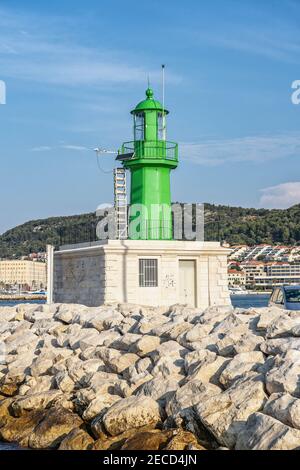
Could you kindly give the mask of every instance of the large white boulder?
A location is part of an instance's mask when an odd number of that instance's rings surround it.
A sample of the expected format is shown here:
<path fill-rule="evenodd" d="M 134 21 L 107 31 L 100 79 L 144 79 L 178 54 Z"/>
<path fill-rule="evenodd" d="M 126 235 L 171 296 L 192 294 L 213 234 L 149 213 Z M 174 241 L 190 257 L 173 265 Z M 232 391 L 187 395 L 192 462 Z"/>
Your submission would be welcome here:
<path fill-rule="evenodd" d="M 141 396 L 139 397 L 133 396 L 131 397 L 122 399 L 110 407 L 103 417 L 103 423 L 107 432 L 111 435 L 114 436 L 118 435 L 128 430 L 135 429 L 148 425 L 153 425 L 153 427 L 161 421 L 159 406 L 157 402 L 151 398 L 146 396 Z"/>
<path fill-rule="evenodd" d="M 300 430 L 300 400 L 294 397 L 287 393 L 273 393 L 269 398 L 264 408 L 264 413 L 269 415 L 287 425 Z"/>
<path fill-rule="evenodd" d="M 292 428 L 271 417 L 261 413 L 252 413 L 249 417 L 246 424 L 237 437 L 236 450 L 300 450 L 300 431 Z"/>
<path fill-rule="evenodd" d="M 296 397 L 300 397 L 300 383 L 299 379 L 300 375 L 300 351 L 291 349 L 281 356 L 276 356 L 274 360 L 274 365 L 271 370 L 267 372 L 266 377 L 266 387 L 269 394 L 276 393 L 287 392 Z"/>
<path fill-rule="evenodd" d="M 225 368 L 222 372 L 219 378 L 220 383 L 227 389 L 234 381 L 242 376 L 246 373 L 251 371 L 255 371 L 260 368 L 260 366 L 264 364 L 265 360 L 263 353 L 256 351 L 251 351 L 238 354 L 227 364 Z"/>
<path fill-rule="evenodd" d="M 238 435 L 242 431 L 246 421 L 251 414 L 262 409 L 267 399 L 264 390 L 263 378 L 255 373 L 249 373 L 248 376 L 242 378 L 233 383 L 231 387 L 224 392 L 213 396 L 200 402 L 195 408 L 197 417 L 200 421 L 214 436 L 220 445 L 231 448 L 234 448 Z"/>

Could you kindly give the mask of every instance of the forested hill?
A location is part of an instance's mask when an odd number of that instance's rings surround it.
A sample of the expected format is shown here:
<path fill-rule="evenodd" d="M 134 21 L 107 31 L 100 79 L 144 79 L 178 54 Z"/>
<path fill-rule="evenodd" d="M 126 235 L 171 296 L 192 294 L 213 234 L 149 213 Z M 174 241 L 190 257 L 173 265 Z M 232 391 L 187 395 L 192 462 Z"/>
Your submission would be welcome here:
<path fill-rule="evenodd" d="M 284 244 L 289 245 L 300 244 L 300 204 L 285 210 L 249 209 L 238 207 L 205 204 L 205 216 L 206 226 L 205 230 L 206 240 L 225 240 L 232 244 L 247 244 L 251 245 L 263 243 Z M 96 222 L 96 217 L 94 213 L 83 214 L 65 217 L 55 217 L 27 222 L 8 231 L 0 236 L 0 258 L 11 258 L 26 255 L 32 252 L 44 251 L 46 243 L 58 245 L 62 237 L 67 235 L 69 243 L 88 240 L 90 230 L 94 230 L 94 226 Z"/>

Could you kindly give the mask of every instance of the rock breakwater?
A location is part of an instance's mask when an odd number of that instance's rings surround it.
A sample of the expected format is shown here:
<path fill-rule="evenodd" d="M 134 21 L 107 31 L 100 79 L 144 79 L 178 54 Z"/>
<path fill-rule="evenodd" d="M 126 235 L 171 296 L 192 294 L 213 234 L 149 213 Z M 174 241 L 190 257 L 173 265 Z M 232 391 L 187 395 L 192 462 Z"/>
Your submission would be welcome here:
<path fill-rule="evenodd" d="M 219 306 L 209 308 L 204 311 L 178 305 L 168 308 L 154 308 L 125 304 L 115 304 L 92 308 L 74 304 L 35 305 L 21 304 L 15 307 L 0 307 L 0 440 L 35 449 L 83 449 L 96 450 L 119 449 L 171 450 L 240 449 L 300 449 L 300 312 L 289 312 L 274 308 L 251 309 L 245 310 Z"/>

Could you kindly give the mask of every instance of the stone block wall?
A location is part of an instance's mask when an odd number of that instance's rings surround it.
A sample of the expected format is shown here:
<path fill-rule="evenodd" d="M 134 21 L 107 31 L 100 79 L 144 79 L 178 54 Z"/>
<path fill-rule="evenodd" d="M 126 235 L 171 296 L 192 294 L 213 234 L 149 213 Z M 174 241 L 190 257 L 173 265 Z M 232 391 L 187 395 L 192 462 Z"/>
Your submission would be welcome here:
<path fill-rule="evenodd" d="M 212 305 L 230 305 L 227 275 L 227 250 L 223 249 L 219 244 L 208 242 L 200 244 L 196 242 L 171 242 L 119 241 L 115 240 L 100 243 L 92 247 L 77 247 L 55 252 L 54 257 L 54 301 L 65 303 L 79 303 L 89 306 L 95 306 L 111 302 L 131 303 L 143 305 L 162 306 L 168 306 L 179 302 L 179 260 L 184 259 L 194 260 L 196 264 L 196 306 L 203 309 Z M 139 287 L 139 258 L 145 257 L 156 258 L 158 262 L 158 287 Z"/>

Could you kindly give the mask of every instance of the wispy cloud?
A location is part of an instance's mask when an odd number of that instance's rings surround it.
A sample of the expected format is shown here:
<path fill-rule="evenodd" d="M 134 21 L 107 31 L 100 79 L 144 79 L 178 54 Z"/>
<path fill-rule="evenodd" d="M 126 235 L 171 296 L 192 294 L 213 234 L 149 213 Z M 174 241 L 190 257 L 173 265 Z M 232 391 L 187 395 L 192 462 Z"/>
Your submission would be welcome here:
<path fill-rule="evenodd" d="M 61 32 L 49 18 L 31 18 L 25 14 L 14 14 L 0 8 L 0 69 L 3 76 L 38 82 L 45 84 L 80 86 L 89 85 L 99 85 L 145 81 L 149 72 L 154 82 L 160 79 L 160 71 L 152 71 L 139 66 L 137 61 L 126 51 L 117 51 L 105 46 L 97 48 L 88 47 L 66 38 L 67 27 Z M 180 82 L 180 77 L 176 76 L 170 72 L 168 78 L 170 82 Z M 41 25 L 38 29 L 37 24 Z"/>
<path fill-rule="evenodd" d="M 46 152 L 60 149 L 67 150 L 76 151 L 78 152 L 89 151 L 92 149 L 84 146 L 69 144 L 62 144 L 64 145 L 54 146 L 39 146 L 31 148 L 31 151 L 36 152 Z"/>
<path fill-rule="evenodd" d="M 38 147 L 33 147 L 31 150 L 31 151 L 36 152 L 44 152 L 51 151 L 52 149 L 52 147 L 48 146 L 36 146 Z"/>
<path fill-rule="evenodd" d="M 261 190 L 262 193 L 259 204 L 261 207 L 270 208 L 279 208 L 284 209 L 296 204 L 300 204 L 300 182 L 289 182 L 265 188 Z"/>
<path fill-rule="evenodd" d="M 232 162 L 236 163 L 241 162 L 249 162 L 258 163 L 300 155 L 300 133 L 297 132 L 283 134 L 262 136 L 256 136 L 227 139 L 216 139 L 204 140 L 200 143 L 182 143 L 180 151 L 183 159 L 187 160 L 195 164 L 210 166 L 216 166 Z"/>

